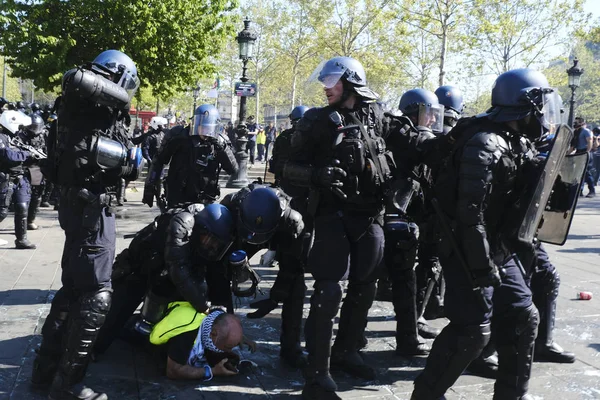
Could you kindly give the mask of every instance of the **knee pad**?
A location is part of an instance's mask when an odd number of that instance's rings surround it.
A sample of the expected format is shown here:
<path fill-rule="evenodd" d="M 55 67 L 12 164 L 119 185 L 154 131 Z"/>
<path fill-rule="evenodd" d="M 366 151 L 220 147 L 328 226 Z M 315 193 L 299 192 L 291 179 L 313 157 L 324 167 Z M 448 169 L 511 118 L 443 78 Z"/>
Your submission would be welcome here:
<path fill-rule="evenodd" d="M 457 351 L 467 351 L 470 353 L 480 354 L 490 341 L 491 335 L 491 327 L 489 323 L 485 324 L 477 325 L 471 325 L 458 328 L 459 327 L 453 327 L 458 339 L 457 342 Z"/>
<path fill-rule="evenodd" d="M 495 340 L 498 347 L 509 346 L 517 346 L 518 343 L 524 340 L 533 342 L 537 334 L 537 329 L 539 322 L 539 314 L 537 309 L 532 303 L 529 307 L 520 309 L 507 315 L 500 315 L 493 318 Z"/>
<path fill-rule="evenodd" d="M 15 215 L 23 216 L 27 216 L 28 212 L 28 208 L 29 204 L 27 203 L 19 202 L 21 203 L 15 203 L 14 205 Z"/>
<path fill-rule="evenodd" d="M 0 207 L 0 223 L 7 217 L 8 213 L 8 208 L 6 208 L 2 207 L 1 209 Z"/>
<path fill-rule="evenodd" d="M 100 328 L 103 324 L 110 309 L 112 296 L 112 290 L 108 288 L 104 288 L 92 293 L 88 293 L 82 296 L 80 308 L 80 318 L 88 325 L 94 328 Z"/>
<path fill-rule="evenodd" d="M 342 288 L 339 282 L 333 281 L 317 281 L 314 286 L 315 294 L 312 302 L 316 302 L 315 306 L 319 308 L 324 312 L 331 313 L 333 318 L 338 311 L 342 296 Z"/>
<path fill-rule="evenodd" d="M 552 299 L 557 299 L 560 283 L 560 276 L 558 272 L 555 268 L 547 269 L 534 272 L 531 278 L 531 288 L 533 296 L 536 297 L 542 296 Z"/>

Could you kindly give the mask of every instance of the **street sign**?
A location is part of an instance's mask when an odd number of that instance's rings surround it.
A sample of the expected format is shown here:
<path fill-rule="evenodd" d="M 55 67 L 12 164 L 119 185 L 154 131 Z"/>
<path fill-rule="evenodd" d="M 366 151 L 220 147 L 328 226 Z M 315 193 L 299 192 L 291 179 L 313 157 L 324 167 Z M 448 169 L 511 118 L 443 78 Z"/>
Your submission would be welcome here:
<path fill-rule="evenodd" d="M 255 96 L 257 91 L 257 88 L 255 83 L 250 83 L 236 82 L 235 85 L 235 90 L 236 96 Z"/>

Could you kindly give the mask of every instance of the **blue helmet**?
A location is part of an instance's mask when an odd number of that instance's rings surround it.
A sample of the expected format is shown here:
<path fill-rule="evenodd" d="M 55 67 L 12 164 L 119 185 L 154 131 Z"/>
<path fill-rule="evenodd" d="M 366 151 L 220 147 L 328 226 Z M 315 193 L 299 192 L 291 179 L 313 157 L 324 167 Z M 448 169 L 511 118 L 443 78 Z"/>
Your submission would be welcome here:
<path fill-rule="evenodd" d="M 349 57 L 339 56 L 331 59 L 326 62 L 319 65 L 311 75 L 308 81 L 312 81 L 316 78 L 326 88 L 332 88 L 341 80 L 348 83 L 344 85 L 345 89 L 344 98 L 347 98 L 352 91 L 365 99 L 376 99 L 380 96 L 367 87 L 367 79 L 365 71 L 361 63 L 356 59 Z"/>
<path fill-rule="evenodd" d="M 92 62 L 92 68 L 104 73 L 109 73 L 113 81 L 128 91 L 130 100 L 132 98 L 139 86 L 140 82 L 138 77 L 137 68 L 131 58 L 122 52 L 117 50 L 106 50 L 98 55 Z"/>
<path fill-rule="evenodd" d="M 290 120 L 294 122 L 302 118 L 304 114 L 309 108 L 309 107 L 301 105 L 300 106 L 296 106 L 291 112 L 289 116 Z"/>
<path fill-rule="evenodd" d="M 523 133 L 536 140 L 542 135 L 555 132 L 558 126 L 563 122 L 562 101 L 556 89 L 551 88 L 545 76 L 541 72 L 526 68 L 508 71 L 498 76 L 492 88 L 492 108 L 486 112 L 488 118 L 496 122 L 519 121 L 533 114 L 542 129 L 538 132 L 533 126 L 523 128 Z"/>
<path fill-rule="evenodd" d="M 448 117 L 458 119 L 462 113 L 464 108 L 464 103 L 462 93 L 459 88 L 449 85 L 444 85 L 435 90 L 435 94 L 437 97 L 440 104 L 444 105 L 445 111 L 445 116 Z"/>
<path fill-rule="evenodd" d="M 232 215 L 228 208 L 220 204 L 213 203 L 207 206 L 201 211 L 195 215 L 195 221 L 193 234 L 198 252 L 200 256 L 210 261 L 220 260 L 227 251 L 233 242 L 233 234 L 234 224 Z"/>
<path fill-rule="evenodd" d="M 261 244 L 269 240 L 274 233 L 279 223 L 283 210 L 279 198 L 273 189 L 265 187 L 261 187 L 253 190 L 244 197 L 240 207 L 238 228 L 238 232 L 242 240 L 251 244 Z"/>
<path fill-rule="evenodd" d="M 193 123 L 194 131 L 190 131 L 190 135 L 195 135 L 199 136 L 217 138 L 219 134 L 220 120 L 220 116 L 216 107 L 210 104 L 203 104 L 196 108 L 194 115 L 194 125 Z"/>
<path fill-rule="evenodd" d="M 441 133 L 443 129 L 444 106 L 440 104 L 436 95 L 433 92 L 420 88 L 405 91 L 400 100 L 399 108 L 402 113 L 406 115 L 415 117 L 414 123 L 420 126 L 429 128 L 436 133 Z"/>

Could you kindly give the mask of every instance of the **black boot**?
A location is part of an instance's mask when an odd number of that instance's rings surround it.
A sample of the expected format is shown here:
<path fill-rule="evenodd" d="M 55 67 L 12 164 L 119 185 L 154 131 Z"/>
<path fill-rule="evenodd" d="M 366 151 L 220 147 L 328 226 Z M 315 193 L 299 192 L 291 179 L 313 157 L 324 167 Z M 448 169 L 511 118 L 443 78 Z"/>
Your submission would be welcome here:
<path fill-rule="evenodd" d="M 39 207 L 41 203 L 41 197 L 37 196 L 31 198 L 28 209 L 27 220 L 27 230 L 35 230 L 39 229 L 38 225 L 34 222 L 39 211 Z"/>
<path fill-rule="evenodd" d="M 480 354 L 487 344 L 490 338 L 490 324 L 467 326 L 455 325 L 451 323 L 444 328 L 434 343 L 425 368 L 421 374 L 416 378 L 411 400 L 429 400 L 443 398 L 445 393 L 456 381 L 470 362 Z"/>
<path fill-rule="evenodd" d="M 576 359 L 574 353 L 565 351 L 564 349 L 553 341 L 553 334 L 555 323 L 557 297 L 551 294 L 546 296 L 545 301 L 538 301 L 535 306 L 539 306 L 540 322 L 538 329 L 538 335 L 535 342 L 535 360 L 558 363 L 574 363 Z"/>
<path fill-rule="evenodd" d="M 108 400 L 108 395 L 96 392 L 82 383 L 96 338 L 110 308 L 111 298 L 111 291 L 107 289 L 100 289 L 99 291 L 81 296 L 77 305 L 72 306 L 69 316 L 70 318 L 65 350 L 62 355 L 57 372 L 52 383 L 48 399 L 53 400 Z"/>
<path fill-rule="evenodd" d="M 510 314 L 494 315 L 494 323 L 498 328 L 494 329 L 499 362 L 496 380 L 494 387 L 494 400 L 523 399 L 527 395 L 533 360 L 534 345 L 539 321 L 538 311 L 533 304 L 525 309 L 516 309 Z"/>
<path fill-rule="evenodd" d="M 34 386 L 38 388 L 47 388 L 51 384 L 57 370 L 63 348 L 63 341 L 66 328 L 69 308 L 69 301 L 66 297 L 65 292 L 62 288 L 55 295 L 52 301 L 52 305 L 41 331 L 42 337 L 40 348 L 36 351 L 37 355 L 34 361 L 31 381 Z"/>
<path fill-rule="evenodd" d="M 306 382 L 302 394 L 303 399 L 310 400 L 336 400 L 341 398 L 336 394 L 337 386 L 330 374 L 329 367 L 331 348 L 331 339 L 333 332 L 333 322 L 338 310 L 342 295 L 342 289 L 338 282 L 328 281 L 317 281 L 314 286 L 314 293 L 311 298 L 311 309 L 305 327 L 305 334 L 308 352 L 308 366 L 305 370 L 305 376 Z"/>
<path fill-rule="evenodd" d="M 351 282 L 348 287 L 347 292 L 341 312 L 338 332 L 332 350 L 332 355 L 331 359 L 332 367 L 355 377 L 367 380 L 374 380 L 376 376 L 375 370 L 366 364 L 358 352 L 358 347 L 364 335 L 368 312 L 373 302 L 376 290 L 376 286 L 375 282 L 363 284 L 359 284 Z"/>
<path fill-rule="evenodd" d="M 280 355 L 283 360 L 291 366 L 295 368 L 303 368 L 307 366 L 308 362 L 306 355 L 302 352 L 301 341 L 302 323 L 304 299 L 306 288 L 304 284 L 304 276 L 299 274 L 296 277 L 291 287 L 292 293 L 283 301 L 281 321 L 282 320 L 280 342 L 281 346 Z"/>
<path fill-rule="evenodd" d="M 15 227 L 15 237 L 16 235 L 15 245 L 17 249 L 36 249 L 36 245 L 32 244 L 27 237 L 27 217 L 28 203 L 16 203 L 15 206 L 15 215 L 14 219 Z"/>

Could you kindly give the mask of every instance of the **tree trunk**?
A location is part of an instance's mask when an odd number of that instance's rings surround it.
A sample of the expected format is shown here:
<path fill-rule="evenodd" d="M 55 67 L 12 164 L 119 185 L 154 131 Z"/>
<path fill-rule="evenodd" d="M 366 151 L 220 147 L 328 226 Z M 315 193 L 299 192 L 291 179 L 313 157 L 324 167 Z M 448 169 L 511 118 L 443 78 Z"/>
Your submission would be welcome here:
<path fill-rule="evenodd" d="M 446 27 L 444 27 L 442 34 L 442 39 L 440 55 L 439 76 L 439 86 L 440 86 L 444 85 L 445 71 L 445 61 L 447 53 L 447 40 L 448 40 Z"/>
<path fill-rule="evenodd" d="M 291 108 L 292 110 L 295 106 L 296 93 L 297 77 L 298 62 L 297 57 L 293 66 L 292 74 L 292 78 L 291 99 Z"/>

